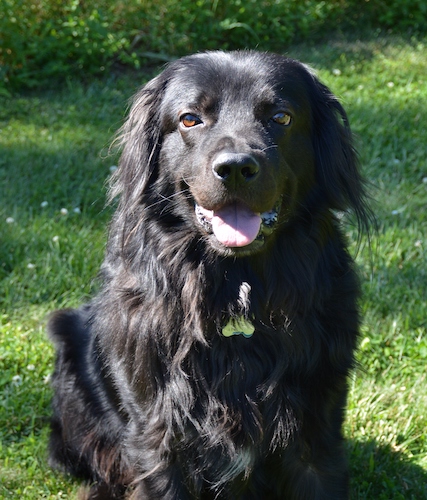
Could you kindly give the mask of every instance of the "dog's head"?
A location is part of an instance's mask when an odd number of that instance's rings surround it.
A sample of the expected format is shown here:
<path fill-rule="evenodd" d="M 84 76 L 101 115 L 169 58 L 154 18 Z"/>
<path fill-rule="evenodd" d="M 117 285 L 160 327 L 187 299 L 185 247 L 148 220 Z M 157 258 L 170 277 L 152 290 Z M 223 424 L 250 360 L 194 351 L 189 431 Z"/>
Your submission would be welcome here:
<path fill-rule="evenodd" d="M 185 57 L 171 64 L 137 94 L 122 133 L 123 151 L 114 194 L 121 193 L 121 209 L 135 212 L 135 206 L 158 204 L 159 213 L 169 211 L 207 241 L 212 248 L 224 255 L 246 255 L 264 249 L 298 212 L 310 210 L 308 199 L 320 210 L 353 208 L 359 218 L 364 219 L 363 190 L 346 114 L 332 93 L 301 63 L 278 55 L 253 52 L 212 52 Z"/>

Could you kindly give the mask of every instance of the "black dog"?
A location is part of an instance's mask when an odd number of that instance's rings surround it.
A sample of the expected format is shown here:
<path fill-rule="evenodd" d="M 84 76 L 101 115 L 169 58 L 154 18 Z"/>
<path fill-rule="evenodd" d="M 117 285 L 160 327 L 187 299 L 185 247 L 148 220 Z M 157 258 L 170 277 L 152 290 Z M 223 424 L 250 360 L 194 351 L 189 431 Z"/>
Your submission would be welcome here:
<path fill-rule="evenodd" d="M 353 366 L 359 326 L 357 279 L 335 213 L 350 209 L 364 227 L 369 218 L 347 116 L 331 92 L 302 63 L 276 55 L 252 52 L 213 52 L 183 58 L 171 64 L 137 94 L 121 134 L 122 156 L 111 196 L 120 195 L 102 270 L 102 289 L 93 302 L 79 310 L 60 311 L 50 320 L 50 334 L 57 347 L 50 462 L 92 483 L 89 498 L 180 499 L 343 499 L 348 497 L 348 475 L 341 430 L 347 393 L 347 377 Z"/>

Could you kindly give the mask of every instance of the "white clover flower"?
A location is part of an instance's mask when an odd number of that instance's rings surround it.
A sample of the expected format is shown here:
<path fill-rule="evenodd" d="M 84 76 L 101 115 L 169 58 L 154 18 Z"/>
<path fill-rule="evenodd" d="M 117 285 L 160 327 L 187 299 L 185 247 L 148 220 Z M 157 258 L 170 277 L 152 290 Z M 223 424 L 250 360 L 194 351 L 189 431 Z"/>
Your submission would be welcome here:
<path fill-rule="evenodd" d="M 12 377 L 12 383 L 15 385 L 20 385 L 22 382 L 22 377 L 20 375 L 16 375 Z"/>
<path fill-rule="evenodd" d="M 6 223 L 9 224 L 13 224 L 15 221 L 13 217 L 7 217 L 6 219 Z"/>
<path fill-rule="evenodd" d="M 35 264 L 31 263 L 28 263 L 27 266 L 28 269 L 35 269 L 36 265 L 35 267 Z"/>
<path fill-rule="evenodd" d="M 361 341 L 360 345 L 360 349 L 363 350 L 370 344 L 370 339 L 367 337 L 366 337 Z"/>
<path fill-rule="evenodd" d="M 391 81 L 387 83 L 387 87 L 392 88 L 394 87 L 394 82 Z"/>
<path fill-rule="evenodd" d="M 60 236 L 56 235 L 54 237 L 53 235 L 52 241 L 56 243 L 59 241 L 59 237 Z"/>
<path fill-rule="evenodd" d="M 65 208 L 61 208 L 60 212 L 62 216 L 63 215 L 67 215 L 68 214 L 68 210 Z"/>
<path fill-rule="evenodd" d="M 332 70 L 333 75 L 338 76 L 342 75 L 341 74 L 341 70 L 337 68 L 336 68 Z"/>
<path fill-rule="evenodd" d="M 73 212 L 77 214 L 81 214 L 81 209 L 79 207 L 75 207 L 73 210 Z"/>
<path fill-rule="evenodd" d="M 35 365 L 34 364 L 30 364 L 27 366 L 27 370 L 32 371 L 36 370 L 35 369 Z"/>
<path fill-rule="evenodd" d="M 44 208 L 48 206 L 48 202 L 47 201 L 43 201 L 40 205 L 41 208 Z"/>

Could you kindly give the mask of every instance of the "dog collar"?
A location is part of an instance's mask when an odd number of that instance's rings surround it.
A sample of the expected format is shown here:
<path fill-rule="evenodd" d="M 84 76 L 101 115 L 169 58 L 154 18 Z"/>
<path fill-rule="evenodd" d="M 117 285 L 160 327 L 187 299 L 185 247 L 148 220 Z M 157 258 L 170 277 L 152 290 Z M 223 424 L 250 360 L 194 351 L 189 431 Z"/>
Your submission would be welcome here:
<path fill-rule="evenodd" d="M 234 335 L 242 335 L 246 338 L 250 338 L 254 333 L 255 329 L 252 323 L 246 319 L 242 317 L 236 319 L 234 318 L 229 321 L 226 326 L 222 327 L 222 333 L 224 337 L 230 337 Z"/>

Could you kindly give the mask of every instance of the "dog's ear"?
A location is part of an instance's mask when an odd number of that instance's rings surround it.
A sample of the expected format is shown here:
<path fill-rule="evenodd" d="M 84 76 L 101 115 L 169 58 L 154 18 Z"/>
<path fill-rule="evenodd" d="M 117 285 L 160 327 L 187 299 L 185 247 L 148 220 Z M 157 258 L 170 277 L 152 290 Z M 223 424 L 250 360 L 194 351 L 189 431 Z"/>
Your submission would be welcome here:
<path fill-rule="evenodd" d="M 120 195 L 120 204 L 129 208 L 139 203 L 146 188 L 156 177 L 158 158 L 162 139 L 160 121 L 160 111 L 161 103 L 168 81 L 165 73 L 161 73 L 145 85 L 133 98 L 127 119 L 119 131 L 113 144 L 120 148 L 121 152 L 119 167 L 112 177 L 109 194 L 110 201 Z"/>
<path fill-rule="evenodd" d="M 314 91 L 311 95 L 312 99 L 313 125 L 313 142 L 316 158 L 316 169 L 317 181 L 321 187 L 322 193 L 330 208 L 341 211 L 353 211 L 360 226 L 367 228 L 370 217 L 369 210 L 365 203 L 366 195 L 364 182 L 359 170 L 358 156 L 353 144 L 353 137 L 346 112 L 337 99 L 328 88 L 311 75 Z"/>

